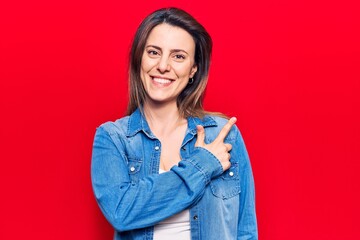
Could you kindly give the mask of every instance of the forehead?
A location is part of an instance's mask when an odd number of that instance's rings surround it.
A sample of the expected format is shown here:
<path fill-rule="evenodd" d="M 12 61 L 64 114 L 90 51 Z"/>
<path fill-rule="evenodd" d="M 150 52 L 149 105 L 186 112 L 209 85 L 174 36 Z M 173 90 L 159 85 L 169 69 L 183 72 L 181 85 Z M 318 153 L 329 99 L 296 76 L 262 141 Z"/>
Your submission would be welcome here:
<path fill-rule="evenodd" d="M 179 27 L 174 26 L 164 23 L 162 23 L 153 28 L 150 33 L 147 40 L 146 45 L 154 45 L 159 47 L 163 49 L 180 49 L 184 50 L 188 52 L 195 51 L 195 43 L 191 35 L 185 30 Z"/>

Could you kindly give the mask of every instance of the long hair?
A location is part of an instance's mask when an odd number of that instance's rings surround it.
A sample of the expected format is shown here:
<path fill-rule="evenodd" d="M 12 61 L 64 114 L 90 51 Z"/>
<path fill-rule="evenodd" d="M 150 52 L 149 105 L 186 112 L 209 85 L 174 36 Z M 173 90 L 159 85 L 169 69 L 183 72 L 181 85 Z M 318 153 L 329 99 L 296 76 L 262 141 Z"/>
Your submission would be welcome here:
<path fill-rule="evenodd" d="M 203 100 L 208 78 L 212 48 L 212 40 L 210 36 L 203 26 L 198 22 L 188 13 L 178 8 L 164 8 L 156 11 L 146 17 L 137 29 L 131 48 L 129 60 L 129 99 L 127 111 L 128 115 L 132 114 L 137 108 L 141 107 L 145 100 L 146 94 L 140 75 L 142 58 L 148 36 L 153 28 L 158 25 L 164 23 L 181 28 L 188 32 L 193 37 L 195 44 L 195 63 L 197 67 L 197 71 L 193 77 L 193 83 L 187 85 L 183 91 L 179 95 L 177 99 L 177 104 L 180 116 L 185 117 L 193 116 L 202 118 L 207 112 L 203 108 Z"/>

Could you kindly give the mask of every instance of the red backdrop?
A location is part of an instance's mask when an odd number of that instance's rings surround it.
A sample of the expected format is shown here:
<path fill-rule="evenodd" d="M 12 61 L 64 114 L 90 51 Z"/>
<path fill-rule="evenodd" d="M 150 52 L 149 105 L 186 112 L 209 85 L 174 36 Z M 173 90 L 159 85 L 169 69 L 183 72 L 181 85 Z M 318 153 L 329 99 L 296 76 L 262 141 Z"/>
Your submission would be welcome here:
<path fill-rule="evenodd" d="M 95 129 L 101 123 L 121 117 L 125 109 L 127 97 L 126 62 L 133 33 L 143 17 L 159 7 L 176 6 L 191 12 L 208 30 L 214 39 L 214 51 L 211 72 L 205 105 L 208 110 L 220 111 L 238 117 L 237 124 L 242 131 L 251 158 L 256 184 L 256 198 L 260 240 L 360 239 L 359 221 L 360 211 L 359 175 L 360 165 L 360 35 L 359 5 L 354 1 L 309 1 L 266 0 L 213 2 L 205 1 L 106 1 L 3 1 L 0 5 L 0 144 L 1 148 L 0 187 L 0 239 L 112 239 L 112 230 L 97 207 L 91 188 L 90 175 L 91 148 Z"/>

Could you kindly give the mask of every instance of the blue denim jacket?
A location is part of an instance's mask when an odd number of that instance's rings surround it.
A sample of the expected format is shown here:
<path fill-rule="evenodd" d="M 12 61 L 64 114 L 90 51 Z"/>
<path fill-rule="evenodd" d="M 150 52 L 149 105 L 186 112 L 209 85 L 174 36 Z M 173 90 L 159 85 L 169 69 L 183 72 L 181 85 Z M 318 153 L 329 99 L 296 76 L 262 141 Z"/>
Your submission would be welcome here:
<path fill-rule="evenodd" d="M 196 125 L 202 125 L 205 129 L 205 143 L 211 143 L 228 120 L 219 117 L 207 116 L 202 119 L 189 117 L 187 131 L 180 150 L 182 160 L 168 172 L 159 175 L 161 143 L 152 133 L 144 117 L 138 109 L 130 116 L 125 117 L 113 122 L 107 122 L 98 127 L 95 136 L 92 157 L 91 174 L 94 193 L 97 201 L 103 213 L 115 230 L 115 239 L 131 239 L 138 240 L 153 239 L 153 226 L 159 222 L 185 209 L 190 209 L 191 240 L 210 239 L 225 239 L 233 240 L 258 239 L 255 209 L 254 184 L 252 172 L 247 152 L 239 130 L 234 126 L 224 141 L 232 144 L 231 157 L 231 168 L 224 172 L 220 163 L 215 156 L 204 148 L 194 146 L 196 139 Z"/>

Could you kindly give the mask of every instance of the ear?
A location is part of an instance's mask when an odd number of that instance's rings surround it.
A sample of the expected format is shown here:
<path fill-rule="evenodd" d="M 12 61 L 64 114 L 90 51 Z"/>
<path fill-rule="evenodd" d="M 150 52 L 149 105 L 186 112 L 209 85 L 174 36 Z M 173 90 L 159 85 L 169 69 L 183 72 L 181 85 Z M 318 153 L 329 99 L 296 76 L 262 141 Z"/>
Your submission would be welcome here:
<path fill-rule="evenodd" d="M 196 64 L 195 63 L 190 72 L 190 76 L 188 77 L 192 78 L 195 74 L 197 72 L 197 68 L 198 69 Z"/>

